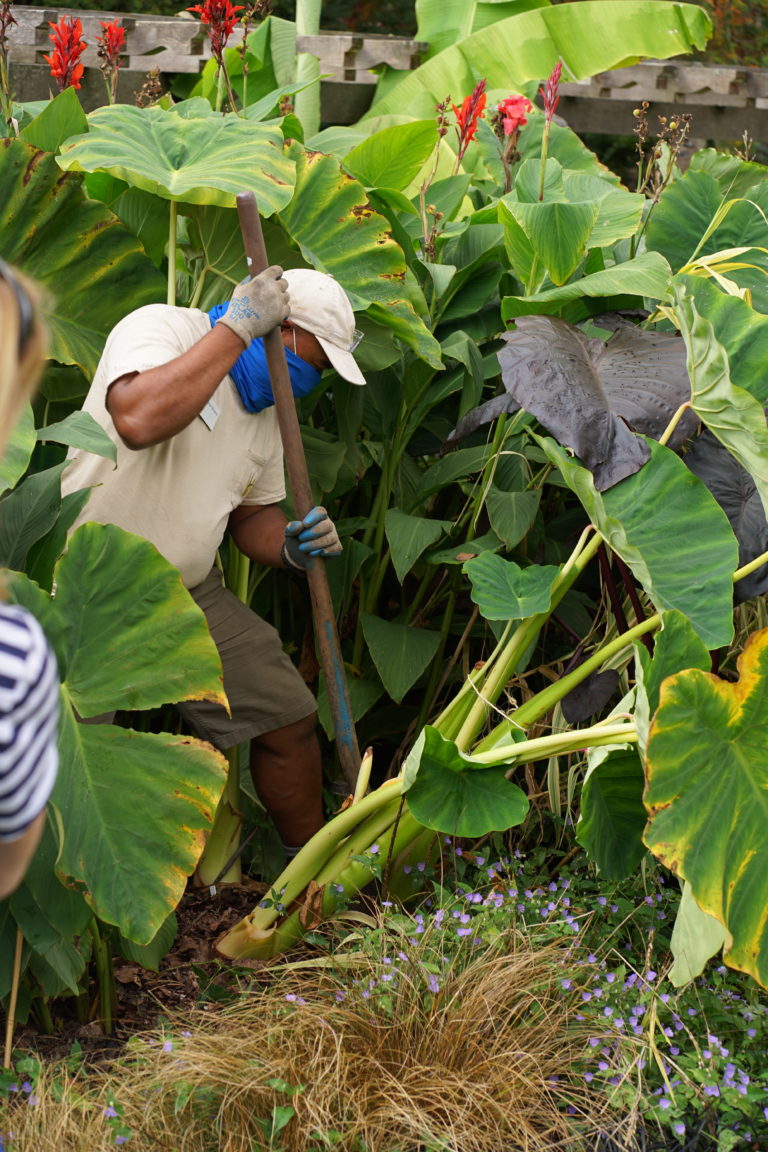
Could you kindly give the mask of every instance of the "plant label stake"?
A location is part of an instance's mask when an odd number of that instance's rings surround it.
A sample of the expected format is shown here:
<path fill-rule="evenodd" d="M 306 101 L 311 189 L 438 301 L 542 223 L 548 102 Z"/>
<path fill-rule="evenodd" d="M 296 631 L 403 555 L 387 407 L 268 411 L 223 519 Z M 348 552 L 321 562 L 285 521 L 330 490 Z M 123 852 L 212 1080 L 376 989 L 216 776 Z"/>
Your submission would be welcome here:
<path fill-rule="evenodd" d="M 316 637 L 342 769 L 349 791 L 354 791 L 360 766 L 360 755 L 352 715 L 324 558 L 317 556 L 307 573 Z M 266 358 L 275 404 L 289 483 L 297 518 L 302 520 L 314 505 L 298 419 L 280 332 L 277 326 L 263 337 Z M 236 200 L 249 273 L 253 277 L 269 265 L 256 201 L 252 191 L 236 195 Z"/>

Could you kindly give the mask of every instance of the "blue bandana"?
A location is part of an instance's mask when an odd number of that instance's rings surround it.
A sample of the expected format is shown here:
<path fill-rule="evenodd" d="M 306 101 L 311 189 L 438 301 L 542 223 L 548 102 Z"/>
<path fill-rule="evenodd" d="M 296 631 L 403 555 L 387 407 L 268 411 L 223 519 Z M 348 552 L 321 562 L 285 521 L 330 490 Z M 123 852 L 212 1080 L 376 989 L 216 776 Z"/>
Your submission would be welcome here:
<path fill-rule="evenodd" d="M 229 372 L 236 386 L 242 402 L 247 411 L 256 413 L 274 405 L 274 400 L 263 341 L 261 338 L 255 338 L 239 357 Z M 307 395 L 315 388 L 321 378 L 321 372 L 294 353 L 292 349 L 284 348 L 293 394 L 297 398 Z M 228 303 L 214 306 L 208 313 L 212 325 L 227 311 Z"/>

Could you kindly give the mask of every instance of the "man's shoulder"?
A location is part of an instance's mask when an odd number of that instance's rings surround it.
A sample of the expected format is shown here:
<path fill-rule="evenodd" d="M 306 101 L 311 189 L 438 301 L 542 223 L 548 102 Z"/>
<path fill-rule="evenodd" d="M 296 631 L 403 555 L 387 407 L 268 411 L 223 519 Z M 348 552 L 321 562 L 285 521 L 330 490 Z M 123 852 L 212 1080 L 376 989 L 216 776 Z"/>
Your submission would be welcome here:
<path fill-rule="evenodd" d="M 110 340 L 120 337 L 129 332 L 137 332 L 147 335 L 156 335 L 162 338 L 169 338 L 189 332 L 197 338 L 211 326 L 208 314 L 198 309 L 182 307 L 160 303 L 143 306 L 129 313 L 116 324 L 110 335 Z"/>

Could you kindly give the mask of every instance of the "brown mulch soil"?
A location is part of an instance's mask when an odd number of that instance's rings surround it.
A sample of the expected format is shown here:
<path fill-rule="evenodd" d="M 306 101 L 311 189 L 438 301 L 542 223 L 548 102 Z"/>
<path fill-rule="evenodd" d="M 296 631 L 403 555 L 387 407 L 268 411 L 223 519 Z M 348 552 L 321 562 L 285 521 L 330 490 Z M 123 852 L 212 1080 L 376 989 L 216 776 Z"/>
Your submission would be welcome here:
<path fill-rule="evenodd" d="M 179 927 L 173 946 L 161 962 L 159 972 L 153 972 L 118 956 L 114 958 L 116 1000 L 112 1035 L 106 1035 L 98 1018 L 85 1023 L 76 1020 L 73 999 L 63 999 L 50 1005 L 56 1031 L 51 1036 L 37 1028 L 32 1020 L 17 1029 L 13 1046 L 49 1061 L 69 1057 L 75 1042 L 81 1047 L 85 1062 L 96 1063 L 119 1056 L 133 1034 L 155 1027 L 169 1014 L 200 1006 L 202 1000 L 212 1008 L 236 995 L 245 977 L 251 980 L 256 969 L 265 967 L 259 962 L 244 962 L 234 967 L 215 957 L 213 943 L 252 910 L 267 890 L 266 884 L 245 878 L 242 884 L 218 888 L 213 896 L 209 890 L 189 887 L 176 911 Z M 94 1008 L 98 1012 L 95 986 L 93 986 Z"/>

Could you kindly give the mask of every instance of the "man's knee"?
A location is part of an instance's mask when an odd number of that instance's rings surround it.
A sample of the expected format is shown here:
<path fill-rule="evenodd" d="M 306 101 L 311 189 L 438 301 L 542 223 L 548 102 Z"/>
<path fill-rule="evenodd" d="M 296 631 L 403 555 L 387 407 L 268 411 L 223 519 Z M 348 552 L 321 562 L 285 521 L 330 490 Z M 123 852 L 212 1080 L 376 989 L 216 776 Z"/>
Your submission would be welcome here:
<path fill-rule="evenodd" d="M 307 716 L 281 728 L 262 734 L 254 739 L 253 743 L 268 752 L 279 753 L 293 749 L 299 744 L 315 743 L 317 736 L 317 712 L 312 712 Z"/>

